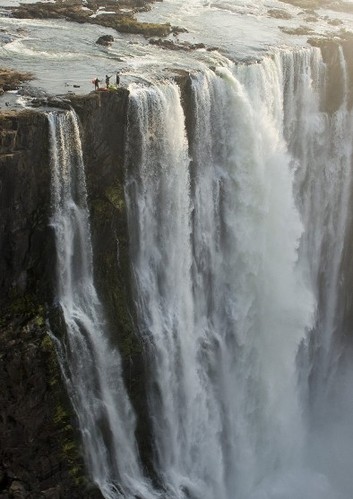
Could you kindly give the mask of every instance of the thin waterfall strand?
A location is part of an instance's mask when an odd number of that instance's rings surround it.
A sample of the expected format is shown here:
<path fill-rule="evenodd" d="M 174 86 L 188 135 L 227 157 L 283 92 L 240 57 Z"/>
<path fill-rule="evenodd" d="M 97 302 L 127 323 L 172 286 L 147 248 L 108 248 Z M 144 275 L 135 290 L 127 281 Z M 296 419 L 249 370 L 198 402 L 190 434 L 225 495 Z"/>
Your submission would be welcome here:
<path fill-rule="evenodd" d="M 135 417 L 126 393 L 122 378 L 120 355 L 108 340 L 104 312 L 93 283 L 93 264 L 85 175 L 78 123 L 73 111 L 64 113 L 50 113 L 48 117 L 50 128 L 52 166 L 52 198 L 53 214 L 51 222 L 56 235 L 58 299 L 66 325 L 66 335 L 59 348 L 61 362 L 73 404 L 78 417 L 83 440 L 86 460 L 94 481 L 98 484 L 105 498 L 130 497 L 141 494 L 146 498 L 153 497 L 142 477 L 134 436 L 135 426 Z"/>

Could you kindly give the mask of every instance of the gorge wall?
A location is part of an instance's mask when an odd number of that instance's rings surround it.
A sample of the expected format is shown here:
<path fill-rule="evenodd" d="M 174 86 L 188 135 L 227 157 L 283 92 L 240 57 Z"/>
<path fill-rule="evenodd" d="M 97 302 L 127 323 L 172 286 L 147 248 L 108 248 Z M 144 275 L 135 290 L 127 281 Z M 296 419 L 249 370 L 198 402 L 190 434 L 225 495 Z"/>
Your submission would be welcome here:
<path fill-rule="evenodd" d="M 30 497 L 99 499 L 101 493 L 91 484 L 84 467 L 76 417 L 71 408 L 61 376 L 52 339 L 48 333 L 49 328 L 57 337 L 65 333 L 62 317 L 56 303 L 55 247 L 53 230 L 49 222 L 51 215 L 51 180 L 48 121 L 45 113 L 50 108 L 17 112 L 4 112 L 0 114 L 0 324 L 0 403 L 1 407 L 0 430 L 0 499 Z M 128 90 L 120 89 L 115 93 L 93 93 L 84 97 L 72 96 L 69 101 L 79 118 L 87 180 L 88 202 L 90 212 L 96 288 L 105 309 L 111 341 L 117 345 L 121 354 L 126 387 L 137 417 L 137 442 L 146 473 L 153 478 L 155 472 L 151 458 L 151 426 L 147 416 L 145 383 L 148 376 L 141 337 L 136 334 L 136 320 L 131 287 L 127 217 L 124 193 L 124 169 L 128 97 Z M 319 44 L 329 69 L 327 93 L 321 107 L 329 113 L 337 111 L 343 99 L 344 86 L 340 75 L 340 45 L 331 42 Z M 186 120 L 186 131 L 191 145 L 195 134 L 192 109 L 191 80 L 186 74 L 178 78 Z M 343 264 L 347 267 L 345 287 L 350 287 L 352 272 L 349 262 L 353 242 L 351 216 Z M 353 315 L 351 293 L 342 292 L 342 305 L 345 309 L 343 329 L 349 334 Z M 353 80 L 352 43 L 345 42 L 343 48 L 346 58 L 350 84 Z M 352 85 L 349 85 L 349 101 L 352 106 Z"/>
<path fill-rule="evenodd" d="M 41 497 L 40 493 L 49 498 L 66 497 L 100 497 L 86 478 L 80 448 L 76 422 L 64 388 L 53 344 L 48 334 L 49 316 L 52 330 L 60 333 L 62 322 L 55 306 L 55 269 L 56 261 L 53 231 L 49 225 L 50 213 L 51 174 L 48 137 L 48 119 L 42 110 L 18 112 L 9 112 L 0 114 L 0 129 L 1 151 L 0 157 L 1 213 L 0 246 L 2 255 L 0 264 L 1 328 L 1 399 L 2 415 L 0 425 L 0 497 Z M 81 119 L 90 202 L 96 265 L 97 287 L 104 297 L 112 319 L 121 332 L 122 348 L 129 352 L 133 349 L 131 340 L 132 326 L 127 304 L 129 297 L 128 285 L 127 240 L 122 181 L 123 173 L 124 127 L 126 114 L 127 90 L 112 94 L 92 94 L 83 98 L 73 98 L 72 103 Z M 118 238 L 120 261 L 116 261 Z"/>

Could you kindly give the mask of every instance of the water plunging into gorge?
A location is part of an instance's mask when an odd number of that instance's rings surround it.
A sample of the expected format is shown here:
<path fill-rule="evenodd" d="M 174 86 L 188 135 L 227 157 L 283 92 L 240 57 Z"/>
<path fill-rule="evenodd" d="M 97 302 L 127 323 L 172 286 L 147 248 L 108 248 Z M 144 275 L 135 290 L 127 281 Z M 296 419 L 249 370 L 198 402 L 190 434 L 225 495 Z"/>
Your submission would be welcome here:
<path fill-rule="evenodd" d="M 344 53 L 339 51 L 343 95 L 338 109 L 328 112 L 324 107 L 328 71 L 317 48 L 297 51 L 277 52 L 258 64 L 220 67 L 191 75 L 187 100 L 176 83 L 164 82 L 148 86 L 130 85 L 127 134 L 125 193 L 129 229 L 131 266 L 138 331 L 145 349 L 147 408 L 153 442 L 151 462 L 155 479 L 148 479 L 135 442 L 136 418 L 124 382 L 119 352 L 110 343 L 104 308 L 95 290 L 85 176 L 78 126 L 74 113 L 49 113 L 53 174 L 52 200 L 58 259 L 58 296 L 68 332 L 59 345 L 60 360 L 81 429 L 87 465 L 106 498 L 280 499 L 349 499 L 351 456 L 345 450 L 353 440 L 349 422 L 352 409 L 344 388 L 339 398 L 336 387 L 350 384 L 343 351 L 344 300 L 349 288 L 344 276 L 349 251 L 353 117 L 348 104 L 348 77 Z M 328 455 L 335 444 L 345 457 L 334 467 Z M 329 409 L 333 403 L 342 410 L 340 432 Z M 336 429 L 331 440 L 326 436 Z"/>
<path fill-rule="evenodd" d="M 109 344 L 103 309 L 96 292 L 93 281 L 92 251 L 83 159 L 77 119 L 73 111 L 59 114 L 50 113 L 48 117 L 50 126 L 52 159 L 52 199 L 53 211 L 52 224 L 55 230 L 57 254 L 57 293 L 66 326 L 65 340 L 59 344 L 59 358 L 72 401 L 78 417 L 84 443 L 86 460 L 93 477 L 107 498 L 128 497 L 140 492 L 146 499 L 150 497 L 144 487 L 134 437 L 135 418 L 122 381 L 120 354 Z"/>

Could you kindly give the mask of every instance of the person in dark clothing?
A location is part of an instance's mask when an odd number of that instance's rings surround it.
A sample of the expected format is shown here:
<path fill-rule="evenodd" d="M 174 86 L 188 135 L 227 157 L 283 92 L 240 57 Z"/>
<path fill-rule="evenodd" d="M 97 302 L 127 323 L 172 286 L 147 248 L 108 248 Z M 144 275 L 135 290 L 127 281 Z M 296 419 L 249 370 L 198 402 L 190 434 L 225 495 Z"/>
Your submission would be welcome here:
<path fill-rule="evenodd" d="M 98 77 L 94 80 L 93 81 L 95 88 L 95 90 L 98 90 L 99 89 L 99 85 L 100 81 L 98 78 Z"/>
<path fill-rule="evenodd" d="M 106 88 L 108 88 L 110 83 L 110 80 L 111 76 L 106 75 L 105 78 Z"/>
<path fill-rule="evenodd" d="M 119 72 L 116 72 L 116 85 L 118 86 L 120 83 L 120 79 Z"/>

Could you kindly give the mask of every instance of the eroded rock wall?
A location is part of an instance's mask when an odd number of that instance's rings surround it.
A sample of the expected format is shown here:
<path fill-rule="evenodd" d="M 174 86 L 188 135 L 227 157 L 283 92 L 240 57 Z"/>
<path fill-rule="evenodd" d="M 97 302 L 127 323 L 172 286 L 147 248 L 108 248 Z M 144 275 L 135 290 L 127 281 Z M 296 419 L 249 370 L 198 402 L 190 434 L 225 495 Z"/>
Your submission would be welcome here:
<path fill-rule="evenodd" d="M 52 265 L 53 241 L 48 223 L 48 216 L 50 204 L 50 171 L 48 153 L 48 127 L 46 118 L 42 113 L 32 112 L 23 112 L 19 114 L 9 113 L 0 115 L 0 255 L 0 304 L 27 293 L 43 297 L 52 286 L 52 274 L 50 270 Z"/>
<path fill-rule="evenodd" d="M 58 336 L 65 335 L 65 327 L 55 300 L 55 274 L 56 258 L 54 234 L 50 224 L 50 168 L 48 122 L 44 111 L 0 114 L 1 155 L 0 160 L 0 299 L 2 306 L 0 318 L 0 404 L 2 408 L 0 423 L 0 498 L 17 497 L 40 497 L 40 492 L 49 498 L 100 498 L 100 493 L 92 487 L 84 469 L 77 420 L 68 400 L 49 330 Z M 85 166 L 94 256 L 95 285 L 105 310 L 111 341 L 119 347 L 123 360 L 126 385 L 138 419 L 137 436 L 143 461 L 152 475 L 150 426 L 145 416 L 145 366 L 142 347 L 136 333 L 130 274 L 127 221 L 123 187 L 124 173 L 124 156 L 128 95 L 126 88 L 116 92 L 95 92 L 83 97 L 71 96 L 71 103 L 79 118 Z"/>
<path fill-rule="evenodd" d="M 92 485 L 86 475 L 81 450 L 76 418 L 72 411 L 61 376 L 53 342 L 49 334 L 49 316 L 52 328 L 64 334 L 59 311 L 55 304 L 55 247 L 53 230 L 50 226 L 50 183 L 51 179 L 49 150 L 48 121 L 44 112 L 34 111 L 25 111 L 19 113 L 9 112 L 0 115 L 0 313 L 0 405 L 1 409 L 0 428 L 0 498 L 44 497 L 48 498 L 100 498 L 100 494 Z"/>
<path fill-rule="evenodd" d="M 143 348 L 137 333 L 131 286 L 127 219 L 124 195 L 124 167 L 125 139 L 127 120 L 128 91 L 124 88 L 113 94 L 104 92 L 91 94 L 85 97 L 72 99 L 72 104 L 80 120 L 88 190 L 94 260 L 95 284 L 104 307 L 112 343 L 118 346 L 122 357 L 126 387 L 137 416 L 137 439 L 142 460 L 152 475 L 150 426 L 147 418 L 145 385 L 146 368 L 143 356 Z"/>

